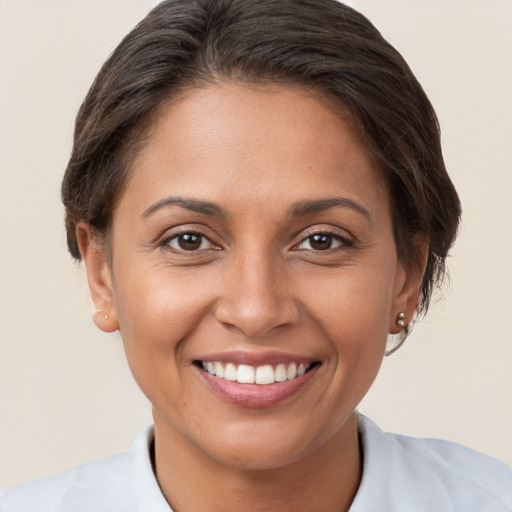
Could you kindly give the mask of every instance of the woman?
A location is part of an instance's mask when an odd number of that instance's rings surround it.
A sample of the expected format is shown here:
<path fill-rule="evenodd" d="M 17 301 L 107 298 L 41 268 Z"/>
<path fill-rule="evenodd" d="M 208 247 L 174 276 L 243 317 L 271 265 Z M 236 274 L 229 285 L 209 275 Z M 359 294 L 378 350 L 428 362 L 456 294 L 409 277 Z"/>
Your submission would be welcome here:
<path fill-rule="evenodd" d="M 444 167 L 435 112 L 405 62 L 364 17 L 333 0 L 215 0 L 172 0 L 162 3 L 125 38 L 101 70 L 78 114 L 74 147 L 62 187 L 70 254 L 85 262 L 98 327 L 109 333 L 120 329 L 132 374 L 153 405 L 154 427 L 141 433 L 129 454 L 122 454 L 5 492 L 0 498 L 0 510 L 123 510 L 226 511 L 279 510 L 329 511 L 416 510 L 510 510 L 510 470 L 502 463 L 452 443 L 389 435 L 355 411 L 377 374 L 384 354 L 402 343 L 414 318 L 426 311 L 433 290 L 443 277 L 445 260 L 456 233 L 460 211 L 458 198 Z"/>

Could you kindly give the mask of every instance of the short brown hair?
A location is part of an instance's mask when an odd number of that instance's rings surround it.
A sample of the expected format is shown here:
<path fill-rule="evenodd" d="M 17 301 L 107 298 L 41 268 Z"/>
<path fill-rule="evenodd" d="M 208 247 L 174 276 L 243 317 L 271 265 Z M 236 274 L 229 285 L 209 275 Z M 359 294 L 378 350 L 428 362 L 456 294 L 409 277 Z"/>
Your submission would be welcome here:
<path fill-rule="evenodd" d="M 75 232 L 78 221 L 86 221 L 99 235 L 108 233 L 114 208 L 129 175 L 130 161 L 136 151 L 142 130 L 162 103 L 187 88 L 223 80 L 298 84 L 315 90 L 334 99 L 348 109 L 367 145 L 387 175 L 390 184 L 396 245 L 399 256 L 407 265 L 415 262 L 414 238 L 419 234 L 428 241 L 429 249 L 418 310 L 421 314 L 427 310 L 433 290 L 445 274 L 445 260 L 456 235 L 460 214 L 460 203 L 443 161 L 438 123 L 432 105 L 404 59 L 381 35 L 366 17 L 335 0 L 168 0 L 158 5 L 125 37 L 102 67 L 78 113 L 72 153 L 62 184 L 62 196 L 65 207 L 68 246 L 73 258 L 81 259 Z"/>

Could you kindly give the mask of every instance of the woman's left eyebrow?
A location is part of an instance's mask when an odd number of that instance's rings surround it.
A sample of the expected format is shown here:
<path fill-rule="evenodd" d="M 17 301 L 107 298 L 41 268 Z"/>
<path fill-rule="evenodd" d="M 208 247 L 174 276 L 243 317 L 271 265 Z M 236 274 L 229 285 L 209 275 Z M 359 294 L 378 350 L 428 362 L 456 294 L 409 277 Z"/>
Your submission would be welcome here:
<path fill-rule="evenodd" d="M 335 207 L 340 207 L 352 210 L 366 217 L 370 224 L 374 222 L 368 210 L 363 206 L 354 200 L 344 197 L 331 197 L 329 198 L 322 198 L 314 200 L 310 200 L 300 201 L 294 204 L 290 209 L 290 215 L 293 217 L 299 217 L 311 213 L 318 212 Z"/>
<path fill-rule="evenodd" d="M 142 218 L 146 218 L 161 209 L 172 205 L 176 205 L 189 210 L 207 215 L 220 216 L 226 216 L 225 210 L 218 205 L 214 203 L 206 201 L 188 198 L 176 197 L 168 197 L 159 201 L 152 205 L 143 212 L 141 216 Z"/>

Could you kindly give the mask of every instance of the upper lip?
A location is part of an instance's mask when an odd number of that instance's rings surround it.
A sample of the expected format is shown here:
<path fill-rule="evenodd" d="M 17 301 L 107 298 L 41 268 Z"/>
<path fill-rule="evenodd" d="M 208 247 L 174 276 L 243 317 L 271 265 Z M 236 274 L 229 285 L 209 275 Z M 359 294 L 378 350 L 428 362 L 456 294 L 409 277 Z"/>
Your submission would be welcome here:
<path fill-rule="evenodd" d="M 196 361 L 230 363 L 237 365 L 242 364 L 253 366 L 257 366 L 298 363 L 299 364 L 308 364 L 318 361 L 314 358 L 291 353 L 272 351 L 257 353 L 240 350 L 235 350 L 217 353 L 209 353 L 193 359 Z"/>

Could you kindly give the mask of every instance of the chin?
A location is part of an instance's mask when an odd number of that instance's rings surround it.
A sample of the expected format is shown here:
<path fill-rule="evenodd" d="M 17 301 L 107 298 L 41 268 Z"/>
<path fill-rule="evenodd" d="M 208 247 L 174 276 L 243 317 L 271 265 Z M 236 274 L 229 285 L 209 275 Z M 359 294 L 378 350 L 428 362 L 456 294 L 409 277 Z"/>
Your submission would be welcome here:
<path fill-rule="evenodd" d="M 331 441 L 335 442 L 338 435 L 344 436 L 346 421 L 341 420 L 324 425 L 314 422 L 308 414 L 303 421 L 290 421 L 290 418 L 260 418 L 253 420 L 233 421 L 227 424 L 218 423 L 215 427 L 210 424 L 203 428 L 203 434 L 189 440 L 196 448 L 204 453 L 208 458 L 228 467 L 249 471 L 270 470 L 286 467 L 314 456 L 313 454 L 322 454 L 332 448 Z"/>
<path fill-rule="evenodd" d="M 256 436 L 252 439 L 240 440 L 240 442 L 227 442 L 223 444 L 223 448 L 216 447 L 215 451 L 207 454 L 213 459 L 226 466 L 240 470 L 251 471 L 257 471 L 278 469 L 291 465 L 304 457 L 309 450 L 299 443 L 294 443 L 289 439 L 271 439 L 267 436 L 262 440 L 260 436 Z"/>

